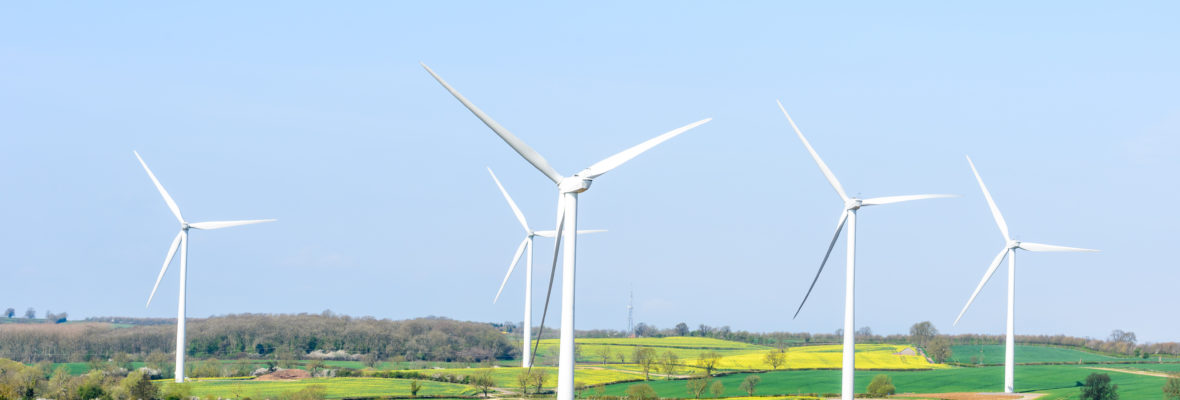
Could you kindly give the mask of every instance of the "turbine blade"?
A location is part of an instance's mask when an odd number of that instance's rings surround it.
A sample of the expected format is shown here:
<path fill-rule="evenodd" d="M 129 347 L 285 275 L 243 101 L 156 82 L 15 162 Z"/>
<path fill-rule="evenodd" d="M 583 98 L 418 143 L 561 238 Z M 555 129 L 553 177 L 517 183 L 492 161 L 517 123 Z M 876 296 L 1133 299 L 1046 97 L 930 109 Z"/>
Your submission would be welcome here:
<path fill-rule="evenodd" d="M 807 139 L 803 135 L 785 109 L 779 100 L 778 105 L 788 120 L 790 124 L 809 152 L 814 159 L 824 175 L 840 197 L 847 202 L 848 198 L 838 180 L 812 147 Z"/>
<path fill-rule="evenodd" d="M 590 166 L 576 175 L 586 178 L 593 179 L 606 173 L 660 144 L 691 129 L 711 121 L 711 117 L 689 124 L 665 133 L 641 143 L 609 157 Z"/>
<path fill-rule="evenodd" d="M 262 219 L 258 220 L 248 220 L 226 221 L 214 221 L 193 223 L 189 225 L 192 228 L 204 230 L 210 230 L 245 225 L 277 221 L 275 219 Z"/>
<path fill-rule="evenodd" d="M 547 230 L 536 230 L 531 233 L 541 237 L 552 237 L 557 235 L 557 231 Z M 608 230 L 604 229 L 587 229 L 583 230 L 578 230 L 578 235 L 591 234 L 600 234 Z"/>
<path fill-rule="evenodd" d="M 498 300 L 498 298 L 501 294 L 505 286 L 515 267 L 518 263 L 524 251 L 528 240 L 528 236 L 521 242 L 516 251 L 507 273 L 504 278 L 501 285 L 494 298 L 493 303 L 494 305 Z"/>
<path fill-rule="evenodd" d="M 956 325 L 960 320 L 986 283 L 989 281 L 1008 253 L 1009 248 L 1005 247 L 994 259 L 975 290 L 958 316 L 952 325 Z"/>
<path fill-rule="evenodd" d="M 177 235 L 171 245 L 164 262 L 148 300 L 144 308 L 148 308 L 165 274 L 167 269 L 171 262 L 181 242 L 184 231 L 182 230 Z"/>
<path fill-rule="evenodd" d="M 499 124 L 464 97 L 432 70 L 423 63 L 422 66 L 445 88 L 458 100 L 528 162 L 556 183 L 560 182 L 563 178 L 541 155 Z"/>
<path fill-rule="evenodd" d="M 1026 250 L 1036 252 L 1099 252 L 1099 250 L 1052 245 L 1027 242 L 1020 242 L 1019 247 Z"/>
<path fill-rule="evenodd" d="M 983 193 L 993 217 L 1003 236 L 1005 241 L 1011 240 L 1008 228 L 1002 216 L 989 191 L 982 180 L 975 166 L 969 156 L 966 157 L 973 172 Z"/>
<path fill-rule="evenodd" d="M 562 244 L 562 235 L 565 217 L 565 199 L 563 194 L 559 194 L 559 199 L 557 221 L 553 258 L 546 297 L 543 309 L 543 312 L 537 335 L 537 341 L 531 354 L 530 369 L 534 363 L 537 352 L 539 348 L 540 340 L 543 334 L 544 324 L 547 314 L 548 306 L 550 302 L 558 259 L 559 252 Z"/>
<path fill-rule="evenodd" d="M 507 201 L 516 217 L 526 232 L 530 232 L 530 228 L 524 216 L 516 204 L 502 185 L 492 170 L 488 166 L 488 170 L 499 189 Z"/>
<path fill-rule="evenodd" d="M 177 205 L 144 161 L 136 151 L 132 151 L 135 155 L 164 199 L 168 207 L 181 224 L 183 224 L 184 220 Z"/>
<path fill-rule="evenodd" d="M 866 199 L 862 201 L 862 205 L 868 206 L 873 205 L 880 205 L 926 199 L 945 198 L 958 197 L 957 195 L 941 194 L 924 194 L 920 195 L 912 195 L 890 196 Z"/>
<path fill-rule="evenodd" d="M 804 298 L 793 317 L 793 319 L 797 317 L 808 298 L 820 276 L 825 265 L 830 256 L 831 252 L 835 245 L 847 219 L 848 211 L 844 210 L 840 216 L 837 228 L 814 279 L 809 288 Z"/>

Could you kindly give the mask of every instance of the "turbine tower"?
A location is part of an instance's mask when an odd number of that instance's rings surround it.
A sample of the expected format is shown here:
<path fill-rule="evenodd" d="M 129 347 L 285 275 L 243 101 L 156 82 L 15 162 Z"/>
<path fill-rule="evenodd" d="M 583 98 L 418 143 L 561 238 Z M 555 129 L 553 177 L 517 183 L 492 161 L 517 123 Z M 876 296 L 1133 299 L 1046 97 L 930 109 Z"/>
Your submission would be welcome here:
<path fill-rule="evenodd" d="M 133 152 L 162 196 L 169 209 L 180 223 L 180 230 L 172 242 L 167 255 L 145 307 L 149 307 L 162 279 L 168 268 L 178 248 L 180 249 L 179 294 L 177 321 L 176 353 L 175 364 L 175 382 L 180 383 L 184 381 L 186 302 L 187 255 L 188 243 L 188 232 L 190 228 L 201 230 L 210 230 L 258 223 L 276 221 L 273 219 L 201 222 L 189 223 L 185 221 L 177 205 L 158 180 L 137 152 Z"/>
<path fill-rule="evenodd" d="M 627 323 L 628 335 L 634 335 L 633 312 L 633 289 L 629 295 L 629 302 L 627 307 L 628 315 Z"/>
<path fill-rule="evenodd" d="M 569 238 L 563 253 L 561 317 L 557 400 L 574 400 L 574 315 L 575 263 L 577 228 L 577 203 L 579 194 L 588 190 L 594 179 L 608 172 L 661 143 L 709 121 L 704 119 L 662 134 L 598 162 L 583 170 L 567 177 L 560 174 L 538 153 L 471 103 L 423 63 L 424 68 L 462 104 L 527 161 L 557 185 L 559 195 L 553 263 L 551 269 L 549 287 L 540 327 L 543 328 L 557 265 L 557 256 L 561 250 L 563 235 Z"/>
<path fill-rule="evenodd" d="M 1015 250 L 1020 249 L 1036 252 L 1097 252 L 1098 250 L 1051 245 L 1017 241 L 1012 238 L 1005 221 L 969 156 L 967 159 L 984 196 L 987 202 L 992 215 L 1005 241 L 1005 246 L 994 259 L 982 279 L 953 324 L 956 325 L 963 316 L 983 287 L 990 279 L 1004 259 L 1008 257 L 1008 278 L 1007 319 L 1005 349 L 1005 376 L 1004 389 L 1005 393 L 1014 393 L 1014 312 L 1015 290 Z"/>
<path fill-rule="evenodd" d="M 838 220 L 838 225 L 815 277 L 795 314 L 796 318 L 810 294 L 824 267 L 841 232 L 846 224 L 848 228 L 845 297 L 845 309 L 843 335 L 843 351 L 841 399 L 850 400 L 854 397 L 854 383 L 855 355 L 854 340 L 855 331 L 854 322 L 854 297 L 856 218 L 858 210 L 865 206 L 881 205 L 923 199 L 953 197 L 952 195 L 932 194 L 893 196 L 863 199 L 848 196 L 834 175 L 805 138 L 780 102 L 779 106 L 800 139 L 817 164 L 821 171 L 843 202 L 843 210 Z"/>
<path fill-rule="evenodd" d="M 525 280 L 525 296 L 523 328 L 522 368 L 532 368 L 531 345 L 532 336 L 531 332 L 533 264 L 533 241 L 535 236 L 547 237 L 551 238 L 556 236 L 556 232 L 551 230 L 533 230 L 528 224 L 523 214 L 489 166 L 488 171 L 494 181 L 508 203 L 517 219 L 524 228 L 526 235 L 524 239 L 518 247 L 505 277 L 494 299 L 493 304 L 497 302 L 508 280 L 525 251 L 527 250 Z M 605 232 L 605 230 L 579 230 L 578 234 Z"/>

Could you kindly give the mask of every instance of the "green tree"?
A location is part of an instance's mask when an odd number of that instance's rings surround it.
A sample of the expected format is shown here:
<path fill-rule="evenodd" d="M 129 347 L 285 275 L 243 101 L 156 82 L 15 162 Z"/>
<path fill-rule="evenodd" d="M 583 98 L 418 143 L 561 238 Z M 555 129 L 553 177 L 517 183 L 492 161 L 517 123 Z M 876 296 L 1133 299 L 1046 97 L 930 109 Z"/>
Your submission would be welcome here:
<path fill-rule="evenodd" d="M 910 329 L 910 341 L 917 345 L 924 347 L 928 341 L 938 335 L 938 331 L 931 322 L 926 321 L 913 324 Z"/>
<path fill-rule="evenodd" d="M 708 375 L 702 374 L 702 375 L 688 379 L 686 385 L 689 391 L 695 398 L 699 399 L 706 389 L 707 389 L 712 377 Z"/>
<path fill-rule="evenodd" d="M 658 400 L 659 396 L 651 386 L 645 383 L 629 385 L 625 392 L 627 399 L 632 400 Z"/>
<path fill-rule="evenodd" d="M 1118 400 L 1119 397 L 1117 393 L 1118 385 L 1112 385 L 1109 375 L 1103 373 L 1092 373 L 1086 378 L 1081 390 L 1080 400 Z"/>
<path fill-rule="evenodd" d="M 25 314 L 25 318 L 30 319 L 34 319 L 36 314 L 34 308 L 31 307 L 26 310 Z"/>
<path fill-rule="evenodd" d="M 534 393 L 540 393 L 544 385 L 548 379 L 548 375 L 543 371 L 538 370 L 533 372 L 533 385 L 535 389 Z"/>
<path fill-rule="evenodd" d="M 599 346 L 595 354 L 601 358 L 602 358 L 602 364 L 606 364 L 610 358 L 611 352 L 610 346 Z"/>
<path fill-rule="evenodd" d="M 487 397 L 492 387 L 494 387 L 495 383 L 492 376 L 492 371 L 489 369 L 484 369 L 470 376 L 469 379 L 470 384 L 475 387 L 478 391 L 482 392 L 485 398 Z"/>
<path fill-rule="evenodd" d="M 725 391 L 724 384 L 719 380 L 713 382 L 710 388 L 710 392 L 715 398 L 724 396 Z"/>
<path fill-rule="evenodd" d="M 713 370 L 714 370 L 722 356 L 721 354 L 715 351 L 709 351 L 698 354 L 697 366 L 706 370 L 706 374 L 711 375 Z"/>
<path fill-rule="evenodd" d="M 163 400 L 187 400 L 192 397 L 192 390 L 189 383 L 183 383 L 169 382 L 164 385 L 160 393 L 160 398 Z"/>
<path fill-rule="evenodd" d="M 937 363 L 943 363 L 953 355 L 950 340 L 945 336 L 938 336 L 928 340 L 926 344 L 926 353 Z"/>
<path fill-rule="evenodd" d="M 15 314 L 15 309 L 10 307 L 11 308 L 7 308 L 4 314 L 8 319 L 12 319 Z"/>
<path fill-rule="evenodd" d="M 141 371 L 136 371 L 128 374 L 119 384 L 117 391 L 120 395 L 119 397 L 131 400 L 153 400 L 158 399 L 159 389 L 151 382 L 150 378 L 145 376 Z"/>
<path fill-rule="evenodd" d="M 1180 400 L 1180 374 L 1172 374 L 1168 379 L 1166 383 L 1163 387 L 1164 396 L 1166 400 Z"/>
<path fill-rule="evenodd" d="M 878 397 L 882 397 L 896 393 L 896 389 L 892 382 L 891 378 L 887 375 L 881 374 L 875 376 L 868 386 L 867 391 L 871 396 Z"/>
<path fill-rule="evenodd" d="M 657 360 L 656 361 L 657 354 L 655 350 L 647 347 L 640 346 L 635 348 L 632 359 L 640 366 L 644 373 L 645 380 L 650 380 L 650 371 L 655 364 Z"/>
<path fill-rule="evenodd" d="M 757 386 L 760 382 L 761 378 L 757 375 L 748 375 L 744 380 L 739 387 L 742 390 L 746 392 L 749 396 L 753 396 Z"/>
<path fill-rule="evenodd" d="M 764 363 L 771 365 L 773 369 L 777 370 L 780 366 L 785 364 L 786 357 L 784 352 L 777 350 L 773 350 L 764 355 Z"/>
<path fill-rule="evenodd" d="M 679 365 L 679 356 L 670 350 L 664 353 L 660 359 L 660 363 L 661 371 L 665 374 L 667 379 L 672 379 Z"/>

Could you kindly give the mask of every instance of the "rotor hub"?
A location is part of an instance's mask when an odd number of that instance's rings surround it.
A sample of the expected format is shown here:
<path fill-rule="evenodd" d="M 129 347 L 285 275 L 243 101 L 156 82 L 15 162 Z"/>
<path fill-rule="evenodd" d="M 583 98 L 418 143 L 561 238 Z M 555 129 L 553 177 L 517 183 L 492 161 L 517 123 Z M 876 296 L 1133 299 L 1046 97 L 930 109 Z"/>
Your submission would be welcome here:
<path fill-rule="evenodd" d="M 851 198 L 846 201 L 845 206 L 846 210 L 856 210 L 862 207 L 862 200 L 857 198 Z"/>
<path fill-rule="evenodd" d="M 1019 241 L 1011 240 L 1008 243 L 1008 248 L 1010 249 L 1014 249 L 1019 248 L 1021 243 Z"/>
<path fill-rule="evenodd" d="M 582 193 L 589 189 L 593 179 L 582 178 L 575 175 L 564 179 L 559 184 L 559 190 L 563 193 Z"/>

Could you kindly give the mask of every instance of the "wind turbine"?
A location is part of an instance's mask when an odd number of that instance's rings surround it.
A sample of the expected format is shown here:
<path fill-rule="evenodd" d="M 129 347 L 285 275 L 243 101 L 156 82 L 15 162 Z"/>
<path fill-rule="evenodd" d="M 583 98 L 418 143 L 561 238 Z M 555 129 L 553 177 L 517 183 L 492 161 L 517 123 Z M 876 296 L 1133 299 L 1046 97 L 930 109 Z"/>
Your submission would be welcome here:
<path fill-rule="evenodd" d="M 180 230 L 173 241 L 145 307 L 149 307 L 159 285 L 178 248 L 180 249 L 180 272 L 176 346 L 175 371 L 175 382 L 182 383 L 184 379 L 186 303 L 187 253 L 188 245 L 188 232 L 190 228 L 202 230 L 210 230 L 258 223 L 275 221 L 275 219 L 202 222 L 190 223 L 185 221 L 177 205 L 158 180 L 137 152 L 133 152 L 162 196 L 168 207 L 180 224 Z"/>
<path fill-rule="evenodd" d="M 508 280 L 525 251 L 527 250 L 525 280 L 525 297 L 523 327 L 522 368 L 528 368 L 532 367 L 531 346 L 531 317 L 533 269 L 533 241 L 535 236 L 551 238 L 556 237 L 556 231 L 550 230 L 534 230 L 528 225 L 527 221 L 522 213 L 489 166 L 488 171 L 511 208 L 515 216 L 525 230 L 526 236 L 518 247 L 504 279 L 494 299 L 493 304 L 497 302 Z M 605 230 L 579 230 L 578 234 L 605 232 Z"/>
<path fill-rule="evenodd" d="M 1005 241 L 1005 246 L 994 259 L 977 287 L 956 319 L 953 325 L 957 324 L 984 286 L 990 279 L 1006 256 L 1009 260 L 1008 275 L 1007 319 L 1005 359 L 1005 378 L 1004 389 L 1006 393 L 1014 393 L 1014 331 L 1015 249 L 1021 249 L 1036 252 L 1097 252 L 1098 250 L 1086 249 L 1017 241 L 1012 238 L 1005 221 L 969 156 L 967 159 L 987 202 L 992 215 Z"/>
<path fill-rule="evenodd" d="M 567 177 L 560 174 L 538 153 L 471 103 L 423 63 L 425 69 L 458 100 L 520 155 L 557 185 L 559 194 L 554 255 L 545 307 L 541 322 L 542 329 L 552 289 L 558 254 L 561 249 L 563 236 L 570 237 L 563 254 L 562 287 L 561 295 L 562 301 L 557 400 L 574 400 L 574 292 L 577 209 L 578 194 L 586 191 L 594 179 L 608 172 L 661 143 L 711 120 L 704 119 L 662 134 L 598 162 L 583 170 Z"/>
<path fill-rule="evenodd" d="M 842 399 L 851 400 L 854 396 L 854 350 L 854 299 L 856 218 L 858 210 L 862 207 L 895 203 L 915 200 L 954 197 L 953 195 L 935 194 L 891 196 L 863 199 L 848 196 L 834 175 L 803 135 L 780 102 L 777 103 L 808 151 L 814 159 L 821 171 L 844 203 L 836 230 L 815 277 L 795 314 L 797 317 L 819 278 L 841 232 L 846 224 L 848 228 L 845 297 L 845 309 L 843 335 Z"/>

